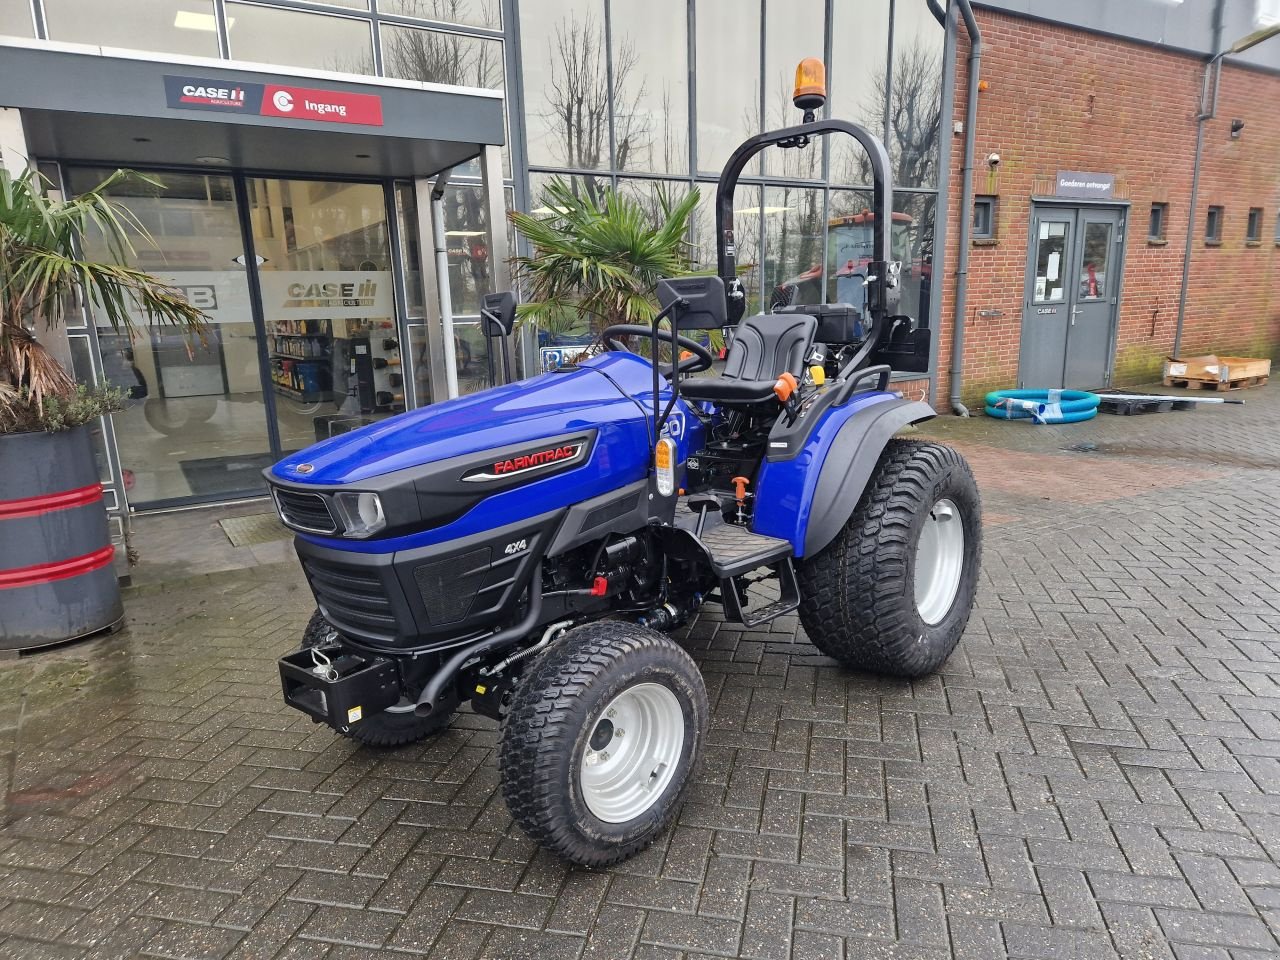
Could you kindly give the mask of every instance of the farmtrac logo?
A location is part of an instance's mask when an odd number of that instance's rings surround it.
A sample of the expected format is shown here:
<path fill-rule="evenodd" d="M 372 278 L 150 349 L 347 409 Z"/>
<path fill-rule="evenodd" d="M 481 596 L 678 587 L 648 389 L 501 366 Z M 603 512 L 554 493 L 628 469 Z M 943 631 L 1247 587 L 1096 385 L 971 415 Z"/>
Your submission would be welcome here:
<path fill-rule="evenodd" d="M 498 460 L 484 466 L 474 469 L 463 476 L 464 482 L 490 482 L 530 473 L 574 462 L 581 458 L 586 446 L 585 441 L 577 440 L 554 446 L 537 449 L 528 453 Z"/>

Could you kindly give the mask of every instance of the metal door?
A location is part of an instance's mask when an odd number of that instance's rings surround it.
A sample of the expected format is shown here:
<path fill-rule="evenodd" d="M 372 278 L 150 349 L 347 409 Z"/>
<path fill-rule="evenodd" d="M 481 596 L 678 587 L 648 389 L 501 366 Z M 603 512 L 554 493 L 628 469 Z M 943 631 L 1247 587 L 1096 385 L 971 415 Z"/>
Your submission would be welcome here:
<path fill-rule="evenodd" d="M 1076 240 L 1072 260 L 1072 275 L 1075 279 L 1067 330 L 1064 387 L 1088 389 L 1109 385 L 1110 380 L 1110 357 L 1122 262 L 1123 213 L 1117 210 L 1079 208 L 1076 218 Z"/>
<path fill-rule="evenodd" d="M 1110 364 L 1117 318 L 1119 289 L 1123 268 L 1124 211 L 1112 208 L 1036 206 L 1032 218 L 1021 334 L 1018 386 L 1025 388 L 1061 388 L 1090 389 L 1110 384 Z"/>
<path fill-rule="evenodd" d="M 1075 211 L 1071 209 L 1037 210 L 1032 219 L 1020 349 L 1019 388 L 1053 388 L 1062 386 L 1070 312 L 1069 258 L 1072 254 L 1075 231 Z"/>

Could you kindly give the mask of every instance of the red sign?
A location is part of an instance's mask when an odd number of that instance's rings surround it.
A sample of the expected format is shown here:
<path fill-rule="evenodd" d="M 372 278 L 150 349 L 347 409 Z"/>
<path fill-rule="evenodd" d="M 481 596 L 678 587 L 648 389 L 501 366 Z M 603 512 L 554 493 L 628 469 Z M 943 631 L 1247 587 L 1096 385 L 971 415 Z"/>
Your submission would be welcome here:
<path fill-rule="evenodd" d="M 351 93 L 267 84 L 265 88 L 261 106 L 260 115 L 303 120 L 379 126 L 383 124 L 381 98 L 376 95 Z"/>

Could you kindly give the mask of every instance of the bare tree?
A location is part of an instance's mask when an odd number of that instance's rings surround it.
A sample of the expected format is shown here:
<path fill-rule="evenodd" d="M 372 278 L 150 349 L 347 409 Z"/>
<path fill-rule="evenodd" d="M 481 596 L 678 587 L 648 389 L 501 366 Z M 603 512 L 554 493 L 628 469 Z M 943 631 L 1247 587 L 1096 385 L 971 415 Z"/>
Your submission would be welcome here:
<path fill-rule="evenodd" d="M 547 119 L 561 163 L 571 168 L 596 169 L 609 167 L 609 112 L 610 88 L 603 32 L 590 14 L 581 21 L 572 14 L 557 25 L 554 36 L 547 41 L 550 76 L 546 93 Z M 616 46 L 613 62 L 614 138 L 616 169 L 626 169 L 632 153 L 647 147 L 649 143 L 649 119 L 639 107 L 646 91 L 643 79 L 636 83 L 633 74 L 639 58 L 629 39 Z"/>
<path fill-rule="evenodd" d="M 496 40 L 408 27 L 391 27 L 382 31 L 383 73 L 388 76 L 418 81 L 496 89 L 503 88 L 502 44 Z M 402 11 L 409 15 L 449 22 L 473 23 L 471 0 L 401 0 Z M 364 54 L 352 61 L 337 57 L 329 66 L 334 70 L 368 74 L 375 73 L 371 54 Z M 492 20 L 493 0 L 483 0 L 480 6 L 484 23 Z"/>

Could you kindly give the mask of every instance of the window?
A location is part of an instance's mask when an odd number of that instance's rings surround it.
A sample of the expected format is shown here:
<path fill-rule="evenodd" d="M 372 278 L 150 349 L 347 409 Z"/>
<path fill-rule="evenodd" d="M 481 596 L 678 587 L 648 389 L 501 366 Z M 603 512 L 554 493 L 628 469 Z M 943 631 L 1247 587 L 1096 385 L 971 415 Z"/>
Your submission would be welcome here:
<path fill-rule="evenodd" d="M 1277 245 L 1280 245 L 1280 213 L 1277 213 L 1277 217 L 1276 221 L 1274 238 Z"/>
<path fill-rule="evenodd" d="M 100 0 L 46 0 L 44 7 L 49 38 L 54 40 L 194 56 L 219 57 L 216 22 L 212 0 L 124 0 L 111 4 L 111 15 L 105 15 Z"/>
<path fill-rule="evenodd" d="M 996 197 L 992 196 L 976 196 L 974 202 L 972 228 L 971 235 L 973 239 L 991 239 L 995 237 L 996 219 L 995 215 Z"/>
<path fill-rule="evenodd" d="M 814 56 L 822 59 L 824 47 L 824 0 L 786 0 L 765 4 L 765 33 L 764 78 L 765 129 L 775 129 L 800 123 L 801 115 L 792 102 L 796 66 L 803 58 Z M 793 179 L 816 179 L 822 176 L 822 142 L 818 141 L 806 149 L 768 149 L 762 155 L 766 174 Z"/>
<path fill-rule="evenodd" d="M 0 0 L 0 34 L 9 36 L 34 37 L 34 32 L 30 3 L 26 0 Z"/>
<path fill-rule="evenodd" d="M 1162 242 L 1166 241 L 1166 228 L 1168 208 L 1168 203 L 1160 202 L 1151 205 L 1148 235 L 1148 240 Z"/>
<path fill-rule="evenodd" d="M 739 0 L 699 0 L 696 9 L 696 50 L 697 160 L 698 170 L 717 174 L 738 144 L 761 129 L 760 100 L 761 79 L 760 44 L 761 32 L 760 5 L 744 3 Z M 759 173 L 758 158 L 747 165 L 746 173 Z"/>
<path fill-rule="evenodd" d="M 497 28 L 501 26 L 500 0 L 379 0 L 378 9 L 379 14 L 389 14 L 484 27 Z M 360 6 L 367 6 L 366 0 L 361 0 Z"/>
<path fill-rule="evenodd" d="M 1246 238 L 1246 242 L 1253 244 L 1258 244 L 1261 240 L 1262 209 L 1257 207 L 1249 208 L 1247 223 Z"/>
<path fill-rule="evenodd" d="M 241 3 L 226 3 L 230 55 L 233 59 L 284 66 L 293 66 L 359 74 L 375 74 L 370 25 L 366 20 L 306 13 L 294 10 L 276 9 Z"/>
<path fill-rule="evenodd" d="M 1213 205 L 1208 208 L 1206 223 L 1205 240 L 1206 244 L 1220 244 L 1222 237 L 1222 227 L 1224 208 L 1219 205 Z"/>
<path fill-rule="evenodd" d="M 612 3 L 611 20 L 615 166 L 619 170 L 684 174 L 688 169 L 688 72 L 686 62 L 687 10 L 685 0 L 647 0 L 643 3 Z M 654 50 L 663 50 L 661 58 L 651 55 Z"/>
<path fill-rule="evenodd" d="M 519 5 L 528 155 L 531 164 L 584 169 L 606 169 L 610 166 L 608 132 L 609 89 L 603 0 L 525 0 Z"/>
<path fill-rule="evenodd" d="M 500 41 L 483 38 L 397 26 L 384 25 L 381 30 L 384 75 L 403 79 L 493 89 L 503 89 L 503 49 Z"/>

